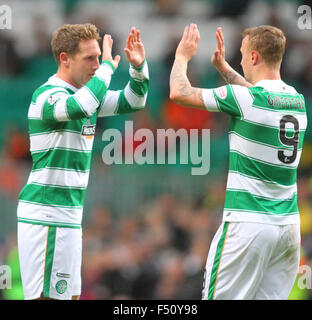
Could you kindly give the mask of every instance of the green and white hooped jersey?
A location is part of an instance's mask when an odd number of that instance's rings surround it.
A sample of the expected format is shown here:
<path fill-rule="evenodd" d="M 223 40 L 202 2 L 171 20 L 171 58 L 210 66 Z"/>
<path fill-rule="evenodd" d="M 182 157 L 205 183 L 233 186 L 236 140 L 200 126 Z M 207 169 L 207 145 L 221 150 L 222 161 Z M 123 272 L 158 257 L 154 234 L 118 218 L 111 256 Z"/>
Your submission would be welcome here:
<path fill-rule="evenodd" d="M 207 110 L 223 112 L 229 115 L 229 135 L 230 157 L 223 218 L 224 221 L 243 221 L 276 224 L 280 225 L 287 224 L 300 223 L 300 218 L 297 203 L 297 169 L 300 159 L 307 122 L 306 111 L 304 97 L 293 88 L 287 85 L 282 80 L 261 80 L 253 87 L 249 88 L 235 85 L 229 85 L 213 89 L 203 89 L 203 96 Z"/>
<path fill-rule="evenodd" d="M 34 92 L 28 113 L 30 141 L 30 150 L 33 161 L 32 170 L 26 184 L 20 193 L 17 213 L 18 221 L 38 224 L 80 228 L 82 217 L 85 194 L 88 183 L 95 129 L 97 117 L 102 117 L 133 112 L 145 107 L 149 83 L 148 66 L 146 60 L 139 70 L 130 65 L 129 72 L 130 76 L 129 81 L 123 90 L 113 91 L 108 89 L 114 69 L 110 62 L 104 61 L 93 77 L 83 88 L 77 89 L 54 75 L 44 84 Z"/>

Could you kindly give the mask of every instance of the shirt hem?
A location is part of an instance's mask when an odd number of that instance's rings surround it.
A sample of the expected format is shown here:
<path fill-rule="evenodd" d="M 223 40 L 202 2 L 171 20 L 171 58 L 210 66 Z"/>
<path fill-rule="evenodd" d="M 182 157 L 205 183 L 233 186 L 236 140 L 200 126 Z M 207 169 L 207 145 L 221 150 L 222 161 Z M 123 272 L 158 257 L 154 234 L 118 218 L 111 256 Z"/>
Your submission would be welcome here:
<path fill-rule="evenodd" d="M 81 224 L 66 223 L 62 222 L 52 221 L 48 221 L 32 219 L 18 217 L 17 220 L 17 221 L 21 223 L 25 223 L 37 225 L 50 226 L 65 228 L 72 228 L 79 229 L 81 228 Z"/>
<path fill-rule="evenodd" d="M 223 215 L 223 221 L 232 222 L 252 222 L 266 224 L 277 225 L 281 225 L 300 224 L 300 217 L 299 213 L 288 215 L 283 216 L 275 214 L 263 213 L 253 212 L 251 211 L 247 213 L 243 211 L 238 211 L 224 210 Z"/>

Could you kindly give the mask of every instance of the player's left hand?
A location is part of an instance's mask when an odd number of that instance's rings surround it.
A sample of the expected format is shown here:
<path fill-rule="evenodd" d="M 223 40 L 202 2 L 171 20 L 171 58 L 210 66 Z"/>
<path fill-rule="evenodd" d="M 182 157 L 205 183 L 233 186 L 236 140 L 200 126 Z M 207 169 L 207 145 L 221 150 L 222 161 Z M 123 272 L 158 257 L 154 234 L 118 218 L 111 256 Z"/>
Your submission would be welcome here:
<path fill-rule="evenodd" d="M 186 26 L 181 40 L 177 48 L 176 53 L 176 58 L 182 57 L 188 61 L 192 59 L 195 54 L 196 54 L 200 38 L 199 30 L 198 29 L 196 24 L 191 24 L 190 26 Z"/>
<path fill-rule="evenodd" d="M 225 50 L 224 39 L 221 26 L 218 29 L 217 27 L 216 35 L 217 45 L 215 50 L 211 58 L 212 65 L 213 64 L 216 68 L 217 70 L 221 70 L 225 67 L 226 63 L 225 56 Z"/>
<path fill-rule="evenodd" d="M 143 44 L 140 38 L 140 30 L 136 30 L 136 29 L 137 28 L 133 27 L 130 32 L 127 39 L 126 44 L 126 48 L 125 46 L 124 51 L 129 62 L 134 66 L 138 68 L 142 65 L 145 59 L 145 49 Z"/>

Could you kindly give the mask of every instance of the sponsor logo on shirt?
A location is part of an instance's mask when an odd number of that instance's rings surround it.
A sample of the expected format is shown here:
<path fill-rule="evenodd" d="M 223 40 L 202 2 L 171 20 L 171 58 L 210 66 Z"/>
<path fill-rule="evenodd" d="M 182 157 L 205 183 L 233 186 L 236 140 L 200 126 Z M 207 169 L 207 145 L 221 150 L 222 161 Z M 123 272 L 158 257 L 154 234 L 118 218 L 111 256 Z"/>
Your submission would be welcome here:
<path fill-rule="evenodd" d="M 91 124 L 91 123 L 90 119 L 87 119 L 87 124 L 82 126 L 82 128 L 81 135 L 85 136 L 88 139 L 92 139 L 95 134 L 95 129 L 96 125 L 95 124 Z"/>
<path fill-rule="evenodd" d="M 81 133 L 84 136 L 94 136 L 95 134 L 95 129 L 96 125 L 83 125 Z"/>

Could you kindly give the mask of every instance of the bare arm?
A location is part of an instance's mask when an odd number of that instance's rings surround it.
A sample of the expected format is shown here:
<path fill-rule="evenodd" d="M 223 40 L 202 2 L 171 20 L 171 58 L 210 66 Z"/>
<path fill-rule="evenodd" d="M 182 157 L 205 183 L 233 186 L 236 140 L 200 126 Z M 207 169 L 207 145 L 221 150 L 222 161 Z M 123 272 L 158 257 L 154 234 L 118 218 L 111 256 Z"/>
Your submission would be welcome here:
<path fill-rule="evenodd" d="M 204 103 L 202 95 L 202 89 L 198 88 L 192 87 L 188 79 L 187 74 L 187 61 L 177 58 L 179 59 L 175 59 L 170 76 L 170 99 L 174 100 L 177 103 L 182 105 L 187 106 L 193 107 L 206 110 L 204 106 Z"/>
<path fill-rule="evenodd" d="M 221 28 L 218 28 L 216 33 L 217 45 L 214 53 L 211 59 L 211 61 L 225 81 L 229 84 L 241 85 L 242 86 L 250 87 L 254 86 L 250 83 L 230 66 L 225 60 L 225 52 L 224 39 Z"/>
<path fill-rule="evenodd" d="M 197 108 L 204 110 L 206 110 L 203 99 L 202 94 L 202 89 L 198 88 L 192 87 L 190 82 L 187 76 L 187 69 L 188 63 L 191 59 L 196 53 L 200 37 L 199 32 L 195 24 L 191 24 L 189 27 L 185 27 L 183 36 L 177 48 L 174 63 L 171 71 L 170 78 L 170 99 L 181 105 Z"/>
<path fill-rule="evenodd" d="M 226 64 L 222 69 L 217 69 L 220 74 L 223 78 L 227 84 L 232 84 L 239 85 L 247 87 L 251 87 L 254 86 L 250 83 L 242 76 L 237 72 L 227 63 Z"/>

